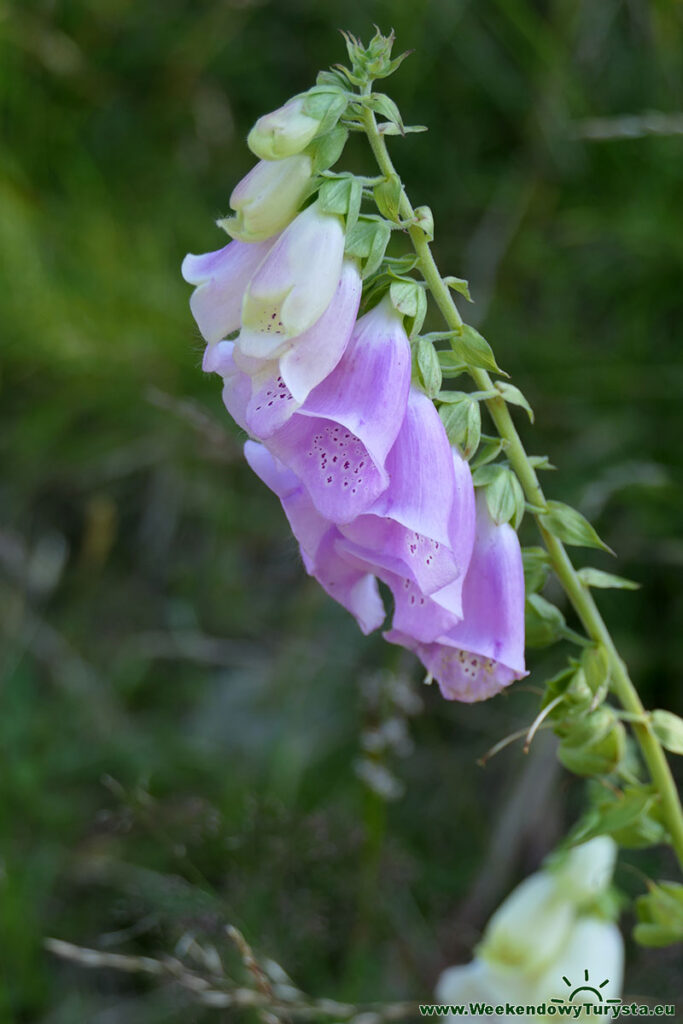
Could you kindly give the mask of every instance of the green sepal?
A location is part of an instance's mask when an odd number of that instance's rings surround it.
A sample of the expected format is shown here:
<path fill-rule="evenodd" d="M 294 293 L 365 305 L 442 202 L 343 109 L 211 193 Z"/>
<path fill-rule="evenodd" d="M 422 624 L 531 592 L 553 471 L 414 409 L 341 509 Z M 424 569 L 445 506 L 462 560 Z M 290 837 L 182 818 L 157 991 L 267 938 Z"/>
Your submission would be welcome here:
<path fill-rule="evenodd" d="M 468 458 L 477 451 L 481 434 L 481 415 L 479 403 L 466 393 L 449 393 L 460 396 L 440 406 L 439 413 L 445 428 L 450 443 L 457 446 L 464 458 Z"/>
<path fill-rule="evenodd" d="M 431 210 L 428 206 L 424 205 L 419 207 L 415 208 L 412 223 L 419 227 L 425 236 L 428 243 L 434 240 L 434 218 Z"/>
<path fill-rule="evenodd" d="M 546 647 L 562 639 L 568 640 L 582 647 L 586 645 L 587 640 L 568 626 L 561 611 L 539 594 L 533 593 L 527 596 L 525 604 L 525 617 L 526 645 L 532 647 Z"/>
<path fill-rule="evenodd" d="M 649 813 L 656 807 L 658 798 L 653 786 L 633 785 L 620 790 L 606 790 L 600 789 L 600 793 L 587 813 L 572 832 L 572 841 L 582 843 L 601 835 L 611 835 L 619 845 L 629 848 L 641 848 L 662 840 L 665 834 L 661 824 Z"/>
<path fill-rule="evenodd" d="M 333 70 L 324 70 L 319 72 L 316 78 L 316 84 L 321 87 L 329 87 L 343 91 L 346 91 L 347 83 L 346 77 L 338 72 Z"/>
<path fill-rule="evenodd" d="M 476 329 L 468 325 L 463 325 L 461 333 L 452 335 L 450 343 L 453 350 L 459 358 L 469 366 L 481 368 L 501 374 L 505 373 L 497 365 L 491 346 Z"/>
<path fill-rule="evenodd" d="M 594 528 L 582 514 L 567 504 L 556 501 L 548 501 L 547 510 L 539 516 L 542 526 L 549 532 L 564 542 L 571 545 L 597 548 L 615 554 L 601 539 Z"/>
<path fill-rule="evenodd" d="M 531 422 L 534 423 L 534 414 L 530 405 L 520 389 L 513 385 L 503 381 L 498 381 L 495 386 L 498 391 L 504 399 L 506 403 L 518 406 L 524 409 L 527 413 Z"/>
<path fill-rule="evenodd" d="M 650 713 L 650 719 L 652 730 L 663 747 L 670 752 L 679 755 L 683 755 L 683 719 L 669 711 L 657 709 Z"/>
<path fill-rule="evenodd" d="M 372 275 L 380 267 L 391 233 L 391 227 L 388 222 L 379 219 L 360 217 L 351 230 L 347 232 L 345 251 L 347 255 L 356 257 L 365 261 L 362 274 L 363 280 Z"/>
<path fill-rule="evenodd" d="M 551 570 L 551 565 L 548 553 L 542 547 L 532 546 L 521 549 L 525 580 L 526 594 L 536 593 L 543 589 Z"/>
<path fill-rule="evenodd" d="M 410 279 L 393 281 L 389 290 L 392 303 L 397 311 L 409 319 L 408 332 L 411 339 L 415 337 L 421 328 L 427 311 L 427 299 L 424 287 L 419 283 Z"/>
<path fill-rule="evenodd" d="M 640 589 L 640 584 L 622 577 L 590 567 L 586 567 L 579 570 L 577 574 L 583 584 L 588 587 L 593 587 L 601 589 L 606 589 L 613 588 L 618 589 L 635 590 Z"/>
<path fill-rule="evenodd" d="M 524 516 L 525 504 L 523 491 L 515 473 L 511 469 L 501 466 L 496 475 L 486 488 L 486 498 L 488 510 L 491 517 L 497 526 L 511 521 L 514 528 L 518 529 Z"/>
<path fill-rule="evenodd" d="M 312 161 L 312 170 L 315 175 L 326 170 L 335 164 L 340 157 L 348 138 L 348 129 L 339 126 L 323 134 L 316 137 L 306 150 Z"/>
<path fill-rule="evenodd" d="M 348 103 L 352 96 L 342 84 L 336 82 L 332 84 L 318 84 L 302 96 L 303 102 L 303 112 L 309 116 L 320 121 L 319 136 L 332 130 L 346 110 Z"/>
<path fill-rule="evenodd" d="M 635 905 L 638 922 L 633 931 L 633 937 L 641 946 L 660 947 L 683 941 L 683 884 L 662 880 L 658 883 L 649 883 L 649 892 L 637 898 Z"/>
<path fill-rule="evenodd" d="M 402 191 L 402 185 L 400 179 L 397 175 L 392 175 L 376 185 L 373 190 L 373 196 L 379 212 L 390 220 L 395 222 L 399 222 L 399 207 Z"/>
<path fill-rule="evenodd" d="M 493 461 L 508 445 L 506 440 L 496 436 L 490 436 L 482 434 L 479 447 L 475 456 L 471 461 L 470 465 L 473 471 L 486 465 Z"/>
<path fill-rule="evenodd" d="M 428 397 L 434 399 L 438 394 L 441 387 L 442 377 L 438 356 L 433 343 L 423 338 L 418 338 L 416 346 L 416 359 L 422 384 Z"/>
<path fill-rule="evenodd" d="M 608 687 L 610 676 L 610 665 L 607 651 L 602 644 L 591 644 L 582 651 L 581 664 L 586 680 L 593 694 L 598 694 Z"/>
<path fill-rule="evenodd" d="M 346 228 L 347 236 L 357 223 L 362 199 L 362 185 L 356 178 L 349 176 L 324 181 L 319 190 L 319 202 L 321 209 L 325 212 L 344 216 L 346 220 Z"/>
<path fill-rule="evenodd" d="M 558 704 L 547 717 L 552 720 L 562 719 L 567 713 L 584 710 L 588 710 L 593 695 L 588 688 L 582 673 L 573 662 L 558 673 L 546 681 L 544 694 L 541 703 L 541 710 L 561 697 L 563 702 Z"/>
<path fill-rule="evenodd" d="M 465 372 L 467 368 L 466 364 L 459 360 L 457 356 L 453 351 L 443 350 L 439 350 L 438 353 L 439 362 L 442 370 L 442 374 L 445 379 L 454 379 L 460 376 Z"/>
<path fill-rule="evenodd" d="M 562 740 L 557 751 L 558 758 L 563 765 L 575 774 L 582 776 L 609 775 L 617 771 L 624 757 L 626 746 L 626 734 L 623 724 L 616 718 L 612 709 L 604 706 L 595 711 L 579 718 Z M 563 731 L 558 724 L 557 732 Z"/>
<path fill-rule="evenodd" d="M 527 596 L 525 604 L 525 625 L 526 645 L 530 647 L 544 648 L 566 637 L 567 629 L 565 618 L 558 608 L 539 594 L 533 593 Z"/>

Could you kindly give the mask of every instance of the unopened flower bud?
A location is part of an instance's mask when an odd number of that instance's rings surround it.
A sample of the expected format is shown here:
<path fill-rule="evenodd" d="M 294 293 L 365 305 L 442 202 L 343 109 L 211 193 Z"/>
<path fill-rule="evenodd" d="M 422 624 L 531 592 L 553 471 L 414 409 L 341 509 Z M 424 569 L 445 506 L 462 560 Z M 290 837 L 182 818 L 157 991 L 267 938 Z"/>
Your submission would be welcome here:
<path fill-rule="evenodd" d="M 262 160 L 240 181 L 231 194 L 230 205 L 237 215 L 217 222 L 233 237 L 245 242 L 259 242 L 271 237 L 289 224 L 296 214 L 304 198 L 311 176 L 311 159 L 305 155 L 297 155 L 278 161 Z"/>
<path fill-rule="evenodd" d="M 476 954 L 491 965 L 528 973 L 537 972 L 553 961 L 567 939 L 574 919 L 574 908 L 570 900 L 564 897 L 554 878 L 542 872 L 525 879 L 492 915 Z"/>
<path fill-rule="evenodd" d="M 613 872 L 617 853 L 617 845 L 609 836 L 599 836 L 570 850 L 565 857 L 552 869 L 558 883 L 569 898 L 579 906 L 592 902 L 600 896 L 609 886 Z"/>
<path fill-rule="evenodd" d="M 319 120 L 304 113 L 304 98 L 299 98 L 290 101 L 281 107 L 259 118 L 247 137 L 247 144 L 255 155 L 266 160 L 279 160 L 300 153 L 312 140 L 318 131 L 320 124 Z"/>

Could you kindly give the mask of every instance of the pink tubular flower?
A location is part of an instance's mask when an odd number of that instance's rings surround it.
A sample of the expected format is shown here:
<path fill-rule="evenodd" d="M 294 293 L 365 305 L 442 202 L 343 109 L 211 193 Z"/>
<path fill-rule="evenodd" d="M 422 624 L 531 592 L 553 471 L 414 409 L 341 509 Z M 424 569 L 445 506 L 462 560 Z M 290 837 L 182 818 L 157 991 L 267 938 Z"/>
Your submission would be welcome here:
<path fill-rule="evenodd" d="M 419 390 L 411 388 L 404 420 L 386 463 L 390 484 L 366 512 L 340 529 L 345 537 L 344 550 L 364 562 L 391 588 L 396 604 L 394 628 L 405 628 L 414 636 L 424 640 L 434 639 L 457 618 L 462 616 L 461 593 L 474 542 L 474 490 L 468 464 L 450 447 L 442 422 L 431 401 Z M 441 591 L 447 609 L 437 609 L 426 597 Z"/>
<path fill-rule="evenodd" d="M 261 479 L 280 499 L 295 537 L 299 543 L 305 567 L 309 575 L 314 576 L 328 594 L 344 607 L 355 617 L 362 632 L 366 634 L 379 627 L 385 619 L 385 612 L 375 578 L 365 570 L 360 570 L 346 560 L 337 550 L 338 529 L 318 513 L 296 474 L 282 465 L 264 446 L 249 440 L 245 446 L 245 455 L 250 466 Z"/>
<path fill-rule="evenodd" d="M 215 372 L 223 376 L 226 386 L 224 393 L 226 407 L 242 427 L 255 438 L 264 440 L 280 429 L 308 397 L 312 390 L 325 379 L 338 363 L 347 347 L 354 326 L 361 293 L 360 275 L 354 261 L 344 261 L 338 287 L 327 310 L 308 331 L 284 344 L 280 356 L 267 360 L 245 357 L 236 343 L 224 341 L 206 347 L 203 365 L 205 372 Z"/>
<path fill-rule="evenodd" d="M 341 218 L 320 211 L 318 203 L 314 203 L 298 215 L 279 237 L 252 277 L 246 290 L 242 306 L 242 329 L 239 339 L 239 347 L 244 356 L 271 359 L 286 341 L 307 331 L 326 310 L 338 286 L 341 274 L 345 237 Z"/>
<path fill-rule="evenodd" d="M 411 368 L 410 346 L 399 316 L 387 299 L 358 321 L 346 350 L 334 370 L 310 394 L 299 410 L 268 441 L 269 448 L 281 461 L 295 472 L 309 492 L 313 503 L 323 517 L 335 523 L 347 523 L 370 507 L 390 483 L 385 464 L 405 416 Z"/>
<path fill-rule="evenodd" d="M 520 547 L 516 533 L 509 524 L 495 525 L 489 517 L 484 493 L 479 493 L 476 503 L 477 509 L 475 543 L 462 594 L 464 617 L 431 643 L 422 642 L 409 632 L 394 628 L 384 634 L 387 640 L 413 650 L 437 681 L 445 698 L 470 702 L 486 699 L 526 674 L 524 662 L 524 582 Z M 444 595 L 437 593 L 431 599 L 441 608 Z"/>
<path fill-rule="evenodd" d="M 202 335 L 209 344 L 215 343 L 240 328 L 241 320 L 241 311 L 244 294 L 251 278 L 276 241 L 275 237 L 260 243 L 250 243 L 234 240 L 221 249 L 200 255 L 187 254 L 180 268 L 184 279 L 191 284 L 197 285 L 190 299 L 190 307 Z"/>

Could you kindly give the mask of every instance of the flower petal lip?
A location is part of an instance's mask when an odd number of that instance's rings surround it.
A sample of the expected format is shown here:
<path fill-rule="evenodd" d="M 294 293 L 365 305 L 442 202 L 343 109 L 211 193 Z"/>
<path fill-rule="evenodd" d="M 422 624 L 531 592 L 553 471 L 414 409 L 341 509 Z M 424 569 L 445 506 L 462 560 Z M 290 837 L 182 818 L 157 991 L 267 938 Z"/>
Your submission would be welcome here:
<path fill-rule="evenodd" d="M 253 153 L 260 158 L 270 160 L 279 160 L 301 152 L 314 138 L 321 123 L 303 112 L 304 101 L 302 97 L 290 101 L 279 108 L 259 118 L 249 133 L 247 140 L 247 144 Z"/>
<path fill-rule="evenodd" d="M 248 433 L 246 415 L 247 407 L 251 397 L 251 380 L 239 370 L 235 364 L 233 356 L 234 350 L 234 343 L 229 341 L 222 341 L 206 348 L 202 365 L 205 372 L 217 372 L 223 379 L 223 388 L 222 397 L 227 410 L 239 426 Z"/>
<path fill-rule="evenodd" d="M 270 449 L 302 479 L 320 513 L 332 522 L 347 523 L 369 508 L 390 482 L 385 463 L 405 416 L 410 378 L 410 345 L 399 317 L 390 306 L 383 303 L 357 322 L 351 339 L 340 361 L 332 372 L 311 394 L 282 430 L 275 433 L 269 441 Z"/>
<path fill-rule="evenodd" d="M 182 275 L 188 283 L 197 285 L 190 299 L 190 308 L 202 335 L 208 343 L 215 343 L 240 328 L 243 296 L 250 280 L 275 243 L 276 237 L 266 242 L 252 244 L 234 240 L 218 250 L 199 255 L 189 254 L 185 256 L 181 269 Z"/>
<path fill-rule="evenodd" d="M 509 524 L 495 525 L 489 517 L 484 493 L 480 493 L 476 500 L 477 516 L 474 548 L 462 590 L 463 618 L 432 642 L 425 643 L 406 632 L 393 629 L 384 635 L 387 640 L 413 650 L 437 681 L 444 698 L 469 702 L 487 699 L 526 674 L 524 662 L 524 582 L 520 547 L 516 533 Z M 443 592 L 432 595 L 432 600 L 443 603 Z"/>
<path fill-rule="evenodd" d="M 362 632 L 366 634 L 379 627 L 385 619 L 385 612 L 375 578 L 364 570 L 360 570 L 341 556 L 336 548 L 338 532 L 335 526 L 323 518 L 314 507 L 306 490 L 295 473 L 288 469 L 262 445 L 249 440 L 245 446 L 245 456 L 252 469 L 280 499 L 295 537 L 299 543 L 306 571 L 318 581 L 324 590 L 355 617 Z"/>
<path fill-rule="evenodd" d="M 474 544 L 474 490 L 468 465 L 450 446 L 442 423 L 431 401 L 418 389 L 411 387 L 404 420 L 386 462 L 390 483 L 371 508 L 341 530 L 359 555 L 378 566 L 378 574 L 392 589 L 399 608 L 399 621 L 404 621 L 403 610 L 409 615 L 411 606 L 416 613 L 425 606 L 423 598 L 450 585 L 445 604 L 456 617 L 452 620 L 434 613 L 431 624 L 424 616 L 424 626 L 429 628 L 427 636 L 422 629 L 415 635 L 424 640 L 434 640 L 438 634 L 434 632 L 438 619 L 444 631 L 462 615 L 460 593 Z M 457 588 L 452 585 L 459 578 L 461 582 Z"/>
<path fill-rule="evenodd" d="M 285 341 L 301 334 L 313 325 L 326 310 L 338 286 L 341 275 L 345 235 L 341 219 L 335 215 L 323 213 L 315 202 L 298 215 L 279 237 L 251 279 L 244 295 L 241 318 L 243 329 L 240 336 L 240 348 L 245 355 L 267 359 Z"/>
<path fill-rule="evenodd" d="M 260 160 L 236 186 L 230 197 L 230 205 L 237 215 L 221 220 L 217 223 L 234 238 L 247 242 L 256 242 L 264 240 L 283 230 L 294 218 L 305 197 L 311 179 L 312 165 L 309 156 L 301 154 L 278 161 Z"/>

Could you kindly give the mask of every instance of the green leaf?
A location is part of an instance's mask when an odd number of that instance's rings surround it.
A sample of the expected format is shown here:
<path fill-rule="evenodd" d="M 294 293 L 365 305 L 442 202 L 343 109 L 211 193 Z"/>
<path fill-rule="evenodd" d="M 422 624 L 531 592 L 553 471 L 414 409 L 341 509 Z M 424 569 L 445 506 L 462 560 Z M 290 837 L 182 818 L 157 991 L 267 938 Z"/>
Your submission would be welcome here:
<path fill-rule="evenodd" d="M 378 125 L 378 130 L 380 134 L 390 136 L 399 135 L 403 135 L 428 131 L 428 127 L 422 125 L 404 126 L 402 131 L 398 126 L 390 122 L 383 122 Z"/>
<path fill-rule="evenodd" d="M 459 393 L 459 398 L 441 406 L 439 412 L 450 443 L 457 446 L 465 458 L 469 458 L 477 449 L 481 434 L 481 416 L 479 404 L 466 393 Z"/>
<path fill-rule="evenodd" d="M 452 276 L 443 278 L 445 284 L 450 288 L 458 293 L 463 295 L 468 301 L 472 301 L 469 289 L 469 284 L 467 280 Z"/>
<path fill-rule="evenodd" d="M 322 135 L 318 136 L 310 145 L 306 151 L 311 155 L 313 173 L 317 174 L 334 165 L 341 156 L 348 137 L 348 129 L 341 127 L 337 127 Z"/>
<path fill-rule="evenodd" d="M 377 93 L 373 93 L 362 99 L 363 105 L 374 112 L 385 118 L 399 130 L 400 134 L 404 134 L 405 130 L 402 118 L 398 107 L 394 101 L 387 94 Z"/>
<path fill-rule="evenodd" d="M 492 349 L 488 343 L 478 331 L 469 325 L 463 325 L 462 334 L 453 336 L 451 340 L 451 346 L 456 355 L 469 366 L 477 367 L 498 373 L 504 373 L 497 365 Z"/>
<path fill-rule="evenodd" d="M 523 408 L 527 413 L 531 422 L 534 423 L 534 413 L 529 403 L 519 388 L 507 382 L 500 381 L 496 383 L 496 388 L 500 393 L 507 404 L 512 404 Z"/>
<path fill-rule="evenodd" d="M 433 344 L 423 338 L 419 338 L 416 346 L 417 354 L 417 363 L 426 394 L 432 399 L 437 396 L 441 387 L 442 377 L 438 356 Z"/>
<path fill-rule="evenodd" d="M 375 186 L 373 193 L 376 204 L 380 213 L 392 221 L 398 222 L 399 218 L 399 207 L 402 190 L 402 185 L 400 179 L 397 175 L 393 174 Z"/>
<path fill-rule="evenodd" d="M 502 466 L 491 467 L 496 470 L 495 476 L 486 487 L 486 500 L 489 513 L 495 524 L 500 525 L 512 521 L 516 529 L 520 525 L 524 512 L 524 497 L 522 489 L 516 476 L 512 470 Z"/>
<path fill-rule="evenodd" d="M 570 545 L 593 547 L 615 554 L 600 538 L 594 528 L 582 514 L 567 504 L 556 501 L 548 501 L 547 506 L 548 511 L 540 516 L 542 526 L 559 539 Z"/>
<path fill-rule="evenodd" d="M 640 589 L 640 584 L 622 577 L 590 567 L 586 567 L 579 570 L 577 574 L 584 585 L 597 588 L 604 589 L 614 588 L 618 589 L 635 590 Z"/>
<path fill-rule="evenodd" d="M 667 710 L 656 710 L 651 713 L 650 719 L 653 731 L 661 744 L 669 751 L 674 754 L 683 755 L 683 719 Z"/>

